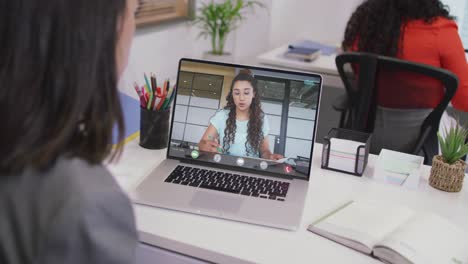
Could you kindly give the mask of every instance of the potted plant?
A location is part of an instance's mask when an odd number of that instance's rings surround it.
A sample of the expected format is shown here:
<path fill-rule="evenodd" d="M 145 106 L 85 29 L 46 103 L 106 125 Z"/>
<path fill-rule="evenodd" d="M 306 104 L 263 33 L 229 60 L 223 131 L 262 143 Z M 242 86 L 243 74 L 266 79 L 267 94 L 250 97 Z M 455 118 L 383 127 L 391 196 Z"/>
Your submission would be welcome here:
<path fill-rule="evenodd" d="M 449 129 L 446 133 L 445 139 L 441 137 L 440 132 L 438 135 L 442 155 L 438 155 L 434 156 L 429 180 L 430 185 L 438 189 L 450 192 L 457 192 L 461 190 L 465 173 L 466 165 L 465 161 L 460 159 L 468 153 L 468 144 L 466 141 L 468 133 L 467 129 L 459 126 L 457 121 L 457 124 Z"/>
<path fill-rule="evenodd" d="M 232 61 L 232 56 L 224 50 L 227 37 L 229 33 L 238 27 L 240 22 L 245 19 L 245 13 L 243 12 L 246 8 L 250 8 L 253 10 L 255 6 L 263 7 L 263 4 L 257 1 L 241 0 L 226 0 L 216 3 L 212 0 L 211 2 L 203 4 L 195 18 L 194 23 L 196 25 L 202 30 L 198 36 L 199 37 L 210 37 L 211 41 L 211 51 L 204 54 L 204 58 L 210 60 L 214 60 L 228 62 Z"/>

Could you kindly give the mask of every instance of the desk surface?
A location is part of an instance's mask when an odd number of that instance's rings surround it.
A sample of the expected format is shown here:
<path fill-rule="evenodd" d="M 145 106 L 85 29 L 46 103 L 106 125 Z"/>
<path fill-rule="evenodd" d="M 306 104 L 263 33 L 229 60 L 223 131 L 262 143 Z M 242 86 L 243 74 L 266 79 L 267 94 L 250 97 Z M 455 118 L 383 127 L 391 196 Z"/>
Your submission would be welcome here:
<path fill-rule="evenodd" d="M 283 55 L 287 49 L 288 45 L 285 45 L 280 47 L 259 55 L 252 60 L 245 63 L 250 64 L 270 67 L 272 66 L 276 68 L 290 70 L 299 70 L 301 71 L 318 73 L 322 75 L 324 85 L 329 86 L 344 88 L 338 73 L 335 62 L 336 54 L 328 55 L 321 55 L 316 59 L 311 62 L 307 62 L 292 60 L 284 57 Z"/>
<path fill-rule="evenodd" d="M 319 72 L 332 75 L 338 75 L 336 66 L 335 61 L 336 54 L 328 55 L 321 55 L 316 59 L 310 62 L 306 62 L 298 60 L 295 60 L 284 57 L 284 53 L 288 50 L 288 45 L 285 45 L 267 52 L 257 56 L 258 61 L 262 63 L 282 67 L 297 69 L 304 71 L 308 71 Z"/>
<path fill-rule="evenodd" d="M 217 263 L 304 263 L 308 261 L 312 263 L 381 263 L 376 260 L 307 231 L 308 224 L 335 206 L 349 199 L 370 199 L 403 204 L 416 210 L 432 211 L 450 220 L 467 231 L 468 215 L 468 189 L 466 181 L 464 189 L 458 193 L 447 193 L 434 189 L 427 184 L 430 167 L 424 166 L 418 190 L 413 190 L 377 182 L 372 178 L 376 156 L 369 156 L 369 163 L 363 178 L 320 169 L 321 144 L 317 144 L 314 153 L 310 186 L 300 227 L 298 231 L 288 231 L 219 219 L 139 205 L 134 205 L 140 241 L 187 255 Z M 166 150 L 149 150 L 139 147 L 138 139 L 128 143 L 119 162 L 107 166 L 124 189 L 129 193 L 165 156 Z"/>

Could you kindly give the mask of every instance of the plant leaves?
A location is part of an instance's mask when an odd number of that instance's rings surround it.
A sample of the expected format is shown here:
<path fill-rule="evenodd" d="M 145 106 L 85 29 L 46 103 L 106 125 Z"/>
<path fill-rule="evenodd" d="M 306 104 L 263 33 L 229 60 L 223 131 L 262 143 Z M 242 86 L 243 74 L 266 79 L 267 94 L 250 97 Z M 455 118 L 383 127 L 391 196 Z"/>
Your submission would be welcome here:
<path fill-rule="evenodd" d="M 437 135 L 440 144 L 441 152 L 444 159 L 447 163 L 452 164 L 467 154 L 468 154 L 468 143 L 466 143 L 468 134 L 468 129 L 464 127 L 459 126 L 457 121 L 457 123 L 449 128 L 445 127 L 445 131 L 446 137 L 443 139 L 439 132 Z"/>
<path fill-rule="evenodd" d="M 249 8 L 253 10 L 255 6 L 263 8 L 266 7 L 260 2 L 256 1 L 234 0 L 226 0 L 220 3 L 212 1 L 208 3 L 202 3 L 201 7 L 198 9 L 198 13 L 193 21 L 193 25 L 195 25 L 202 31 L 198 34 L 197 38 L 210 36 L 212 40 L 214 53 L 223 53 L 224 43 L 229 33 L 238 27 L 240 22 L 246 17 L 242 12 L 243 9 Z M 219 50 L 215 48 L 217 46 Z"/>

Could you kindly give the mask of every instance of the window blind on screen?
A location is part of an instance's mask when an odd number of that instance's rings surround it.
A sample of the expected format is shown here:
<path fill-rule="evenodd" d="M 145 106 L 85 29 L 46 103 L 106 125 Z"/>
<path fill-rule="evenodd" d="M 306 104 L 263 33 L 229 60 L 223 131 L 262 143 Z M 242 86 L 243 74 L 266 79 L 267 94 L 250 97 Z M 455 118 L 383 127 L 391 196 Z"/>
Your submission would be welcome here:
<path fill-rule="evenodd" d="M 151 24 L 167 20 L 175 19 L 181 17 L 188 16 L 188 0 L 139 0 L 139 7 L 136 14 L 136 21 L 137 25 Z"/>

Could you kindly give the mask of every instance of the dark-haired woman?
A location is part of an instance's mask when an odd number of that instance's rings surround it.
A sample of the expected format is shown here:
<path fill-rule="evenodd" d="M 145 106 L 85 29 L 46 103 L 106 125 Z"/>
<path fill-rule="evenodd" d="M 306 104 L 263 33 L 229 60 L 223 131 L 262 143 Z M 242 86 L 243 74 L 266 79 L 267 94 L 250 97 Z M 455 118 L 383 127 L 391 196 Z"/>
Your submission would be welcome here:
<path fill-rule="evenodd" d="M 260 157 L 266 159 L 277 160 L 283 157 L 278 154 L 273 154 L 270 150 L 268 138 L 269 128 L 268 120 L 261 108 L 256 81 L 249 71 L 243 70 L 233 79 L 230 90 L 226 98 L 227 104 L 225 108 L 219 111 L 211 118 L 209 126 L 205 132 L 199 144 L 200 151 L 221 152 L 232 155 L 239 156 L 243 156 Z"/>
<path fill-rule="evenodd" d="M 347 25 L 344 38 L 342 44 L 343 50 L 369 52 L 393 57 L 443 68 L 453 72 L 459 79 L 459 87 L 452 101 L 454 107 L 463 111 L 468 111 L 468 67 L 463 46 L 458 33 L 457 25 L 439 0 L 367 0 L 362 3 L 352 15 Z M 441 101 L 443 94 L 443 88 L 438 81 L 425 80 L 422 90 L 409 93 L 396 87 L 386 87 L 379 89 L 378 98 L 379 105 L 396 108 L 406 108 L 414 106 L 421 108 L 433 108 Z"/>
<path fill-rule="evenodd" d="M 115 157 L 122 147 L 112 148 L 112 127 L 117 124 L 121 140 L 123 136 L 123 120 L 117 90 L 117 81 L 125 67 L 134 30 L 134 14 L 138 0 L 88 0 L 72 1 L 0 0 L 0 113 L 2 117 L 2 127 L 0 134 L 0 263 L 4 264 L 127 263 L 135 263 L 135 250 L 138 242 L 131 202 L 102 163 L 107 156 Z"/>

